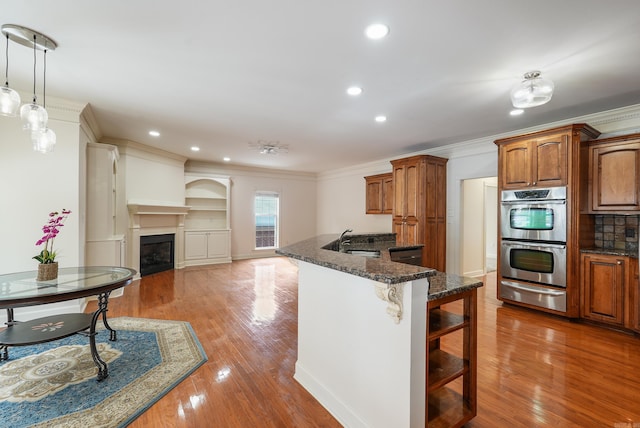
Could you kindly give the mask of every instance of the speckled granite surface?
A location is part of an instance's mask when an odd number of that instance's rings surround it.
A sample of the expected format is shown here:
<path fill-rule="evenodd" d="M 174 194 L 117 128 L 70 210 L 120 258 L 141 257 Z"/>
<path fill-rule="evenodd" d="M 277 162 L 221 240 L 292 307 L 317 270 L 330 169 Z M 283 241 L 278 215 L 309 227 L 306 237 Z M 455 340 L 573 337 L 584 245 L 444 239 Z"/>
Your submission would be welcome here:
<path fill-rule="evenodd" d="M 590 248 L 581 248 L 580 251 L 582 253 L 601 254 L 608 255 L 621 256 L 625 256 L 637 258 L 638 256 L 637 251 L 631 251 L 624 249 L 607 248 L 595 247 Z"/>
<path fill-rule="evenodd" d="M 318 236 L 276 250 L 277 254 L 351 274 L 387 284 L 396 284 L 428 277 L 430 282 L 428 299 L 433 300 L 482 286 L 482 282 L 475 279 L 442 273 L 430 268 L 392 262 L 389 255 L 389 248 L 395 248 L 395 235 L 350 235 L 346 237 L 351 240 L 350 250 L 380 250 L 380 258 L 375 258 L 352 255 L 324 248 L 338 248 L 333 244 L 340 236 L 331 234 Z"/>
<path fill-rule="evenodd" d="M 430 286 L 429 284 L 428 300 L 434 300 L 442 298 L 475 288 L 483 287 L 483 282 L 475 278 L 455 275 L 439 272 L 437 274 L 429 278 Z"/>

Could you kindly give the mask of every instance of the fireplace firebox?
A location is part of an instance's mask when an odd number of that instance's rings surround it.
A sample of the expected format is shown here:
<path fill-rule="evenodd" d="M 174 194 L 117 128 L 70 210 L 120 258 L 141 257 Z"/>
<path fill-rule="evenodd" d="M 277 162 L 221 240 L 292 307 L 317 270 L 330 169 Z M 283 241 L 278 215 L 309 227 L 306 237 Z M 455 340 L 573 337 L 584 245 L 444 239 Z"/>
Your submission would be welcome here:
<path fill-rule="evenodd" d="M 143 276 L 168 270 L 174 269 L 174 258 L 175 234 L 164 234 L 160 235 L 140 236 L 140 275 Z"/>

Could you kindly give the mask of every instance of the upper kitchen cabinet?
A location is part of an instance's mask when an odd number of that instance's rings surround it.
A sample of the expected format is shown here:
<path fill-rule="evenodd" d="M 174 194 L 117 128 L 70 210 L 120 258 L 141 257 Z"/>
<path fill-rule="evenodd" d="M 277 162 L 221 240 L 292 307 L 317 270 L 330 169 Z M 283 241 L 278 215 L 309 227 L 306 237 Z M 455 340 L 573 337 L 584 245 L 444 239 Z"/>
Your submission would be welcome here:
<path fill-rule="evenodd" d="M 500 184 L 502 189 L 520 189 L 536 187 L 551 187 L 568 185 L 570 173 L 569 169 L 571 151 L 568 146 L 598 137 L 599 132 L 585 124 L 577 124 L 543 131 L 535 133 L 501 139 L 495 141 L 499 148 L 499 168 Z"/>
<path fill-rule="evenodd" d="M 442 271 L 446 271 L 446 169 L 447 159 L 425 155 L 421 155 L 392 161 L 393 173 L 393 205 L 392 228 L 396 234 L 397 245 L 410 245 L 423 244 L 422 265 Z"/>
<path fill-rule="evenodd" d="M 640 211 L 640 134 L 633 134 L 589 142 L 589 181 L 591 185 L 588 206 L 591 212 L 598 213 L 628 213 L 632 211 Z"/>
<path fill-rule="evenodd" d="M 366 181 L 366 214 L 392 214 L 393 202 L 393 177 L 392 173 L 387 173 L 364 177 Z"/>

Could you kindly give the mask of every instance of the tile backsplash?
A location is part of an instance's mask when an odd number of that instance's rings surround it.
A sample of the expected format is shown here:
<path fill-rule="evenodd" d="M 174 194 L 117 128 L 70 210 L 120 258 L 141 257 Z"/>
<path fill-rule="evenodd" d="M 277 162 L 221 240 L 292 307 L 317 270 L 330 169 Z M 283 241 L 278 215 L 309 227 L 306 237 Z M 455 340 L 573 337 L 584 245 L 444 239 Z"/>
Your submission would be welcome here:
<path fill-rule="evenodd" d="M 595 215 L 595 246 L 598 248 L 623 250 L 634 253 L 638 253 L 638 234 L 639 216 L 615 215 Z"/>

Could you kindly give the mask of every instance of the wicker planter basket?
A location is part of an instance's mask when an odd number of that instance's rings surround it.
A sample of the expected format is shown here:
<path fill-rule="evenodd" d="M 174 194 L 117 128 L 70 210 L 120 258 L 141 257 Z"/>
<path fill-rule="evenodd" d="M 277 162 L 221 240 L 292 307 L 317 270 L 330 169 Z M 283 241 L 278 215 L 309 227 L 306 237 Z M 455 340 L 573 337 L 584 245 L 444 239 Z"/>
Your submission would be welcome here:
<path fill-rule="evenodd" d="M 42 263 L 38 265 L 38 272 L 37 276 L 36 281 L 46 281 L 56 279 L 58 276 L 58 264 L 56 261 L 55 263 L 43 264 Z"/>

